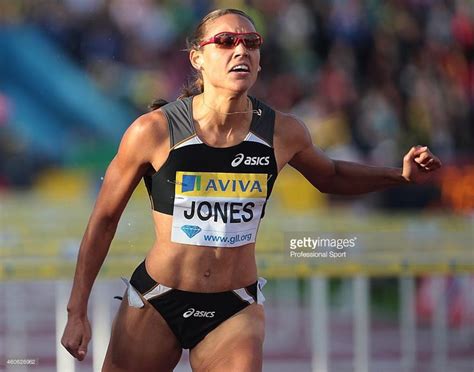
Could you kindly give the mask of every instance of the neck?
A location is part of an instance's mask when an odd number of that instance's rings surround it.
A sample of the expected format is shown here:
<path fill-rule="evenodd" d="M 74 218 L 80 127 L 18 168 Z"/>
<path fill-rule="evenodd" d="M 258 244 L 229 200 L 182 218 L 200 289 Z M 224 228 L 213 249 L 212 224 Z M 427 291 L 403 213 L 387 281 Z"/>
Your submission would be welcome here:
<path fill-rule="evenodd" d="M 213 94 L 205 92 L 195 97 L 195 109 L 194 111 L 197 117 L 204 119 L 207 123 L 225 127 L 240 123 L 252 117 L 253 109 L 250 99 L 245 94 L 237 96 L 228 96 Z"/>

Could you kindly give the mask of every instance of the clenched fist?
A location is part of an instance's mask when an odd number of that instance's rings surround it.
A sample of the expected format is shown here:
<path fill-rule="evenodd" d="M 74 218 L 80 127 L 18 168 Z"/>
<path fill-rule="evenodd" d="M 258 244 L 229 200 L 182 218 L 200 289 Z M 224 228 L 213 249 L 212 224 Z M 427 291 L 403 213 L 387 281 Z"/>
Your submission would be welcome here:
<path fill-rule="evenodd" d="M 69 315 L 67 324 L 62 338 L 61 343 L 66 349 L 69 353 L 80 361 L 84 359 L 87 353 L 87 347 L 89 342 L 91 338 L 91 329 L 89 321 L 87 316 L 81 317 Z"/>
<path fill-rule="evenodd" d="M 403 162 L 402 176 L 408 181 L 413 183 L 420 184 L 429 180 L 435 172 L 437 170 L 441 167 L 441 161 L 434 155 L 430 151 L 427 146 L 413 146 L 410 150 L 404 157 Z"/>

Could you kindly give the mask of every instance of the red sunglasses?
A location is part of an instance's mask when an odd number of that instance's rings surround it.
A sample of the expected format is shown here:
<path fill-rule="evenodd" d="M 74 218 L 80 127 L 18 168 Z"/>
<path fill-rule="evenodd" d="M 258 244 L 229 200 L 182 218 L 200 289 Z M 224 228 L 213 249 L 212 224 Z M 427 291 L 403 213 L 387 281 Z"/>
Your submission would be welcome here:
<path fill-rule="evenodd" d="M 208 44 L 215 44 L 220 47 L 224 48 L 229 49 L 236 47 L 241 41 L 247 49 L 259 49 L 263 42 L 263 39 L 261 35 L 255 32 L 243 33 L 226 32 L 222 32 L 217 34 L 209 39 L 201 42 L 199 45 L 200 48 Z"/>

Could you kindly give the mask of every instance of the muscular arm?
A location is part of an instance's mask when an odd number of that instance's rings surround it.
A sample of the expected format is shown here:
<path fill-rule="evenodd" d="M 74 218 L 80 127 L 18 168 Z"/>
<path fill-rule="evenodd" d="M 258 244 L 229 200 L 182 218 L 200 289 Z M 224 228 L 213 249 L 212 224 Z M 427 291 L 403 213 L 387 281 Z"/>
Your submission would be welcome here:
<path fill-rule="evenodd" d="M 121 215 L 133 191 L 143 175 L 147 172 L 151 164 L 157 169 L 168 151 L 166 121 L 161 112 L 155 111 L 139 118 L 130 126 L 124 135 L 116 155 L 108 167 L 103 183 L 80 246 L 72 290 L 67 308 L 68 314 L 68 320 L 61 341 L 62 345 L 67 349 L 69 353 L 79 360 L 83 360 L 87 353 L 87 347 L 91 337 L 91 330 L 87 315 L 87 305 L 93 283 L 107 254 Z"/>
<path fill-rule="evenodd" d="M 330 159 L 315 147 L 312 146 L 301 153 L 296 154 L 290 162 L 292 166 L 305 176 L 308 181 L 322 192 L 326 193 L 352 195 L 366 193 L 379 190 L 389 186 L 398 185 L 409 182 L 402 175 L 402 170 L 398 168 L 375 167 L 351 162 Z M 321 172 L 319 167 L 315 165 L 319 163 L 324 163 L 326 172 Z"/>
<path fill-rule="evenodd" d="M 346 161 L 332 160 L 312 144 L 311 137 L 305 125 L 293 117 L 288 116 L 283 119 L 287 124 L 283 124 L 287 131 L 291 130 L 291 137 L 293 152 L 288 163 L 299 171 L 308 181 L 322 192 L 326 193 L 352 195 L 366 193 L 383 189 L 390 186 L 394 186 L 412 182 L 417 183 L 425 181 L 429 172 L 438 169 L 441 164 L 437 158 L 431 154 L 426 147 L 413 147 L 405 156 L 403 160 L 403 168 L 375 167 Z"/>
<path fill-rule="evenodd" d="M 75 313 L 80 316 L 85 315 L 90 292 L 94 281 L 107 254 L 121 215 L 130 196 L 140 179 L 142 167 L 134 168 L 128 159 L 119 152 L 108 167 L 103 184 L 83 237 L 80 247 L 71 295 L 67 309 L 69 313 Z"/>
<path fill-rule="evenodd" d="M 150 113 L 136 120 L 125 132 L 117 153 L 108 168 L 100 191 L 81 243 L 78 258 L 71 294 L 67 309 L 69 314 L 73 314 L 80 317 L 86 315 L 89 295 L 94 281 L 107 254 L 121 215 L 131 195 L 142 177 L 149 168 L 152 161 L 153 149 L 157 148 L 164 141 L 160 137 L 157 113 Z"/>

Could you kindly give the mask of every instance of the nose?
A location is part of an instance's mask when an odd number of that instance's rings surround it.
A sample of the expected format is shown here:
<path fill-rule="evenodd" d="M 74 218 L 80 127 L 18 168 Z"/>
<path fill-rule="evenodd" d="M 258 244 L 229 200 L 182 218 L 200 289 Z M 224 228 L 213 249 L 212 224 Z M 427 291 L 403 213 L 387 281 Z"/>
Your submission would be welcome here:
<path fill-rule="evenodd" d="M 242 39 L 238 39 L 234 48 L 234 52 L 236 56 L 247 55 L 249 55 L 248 49 L 245 46 Z"/>

